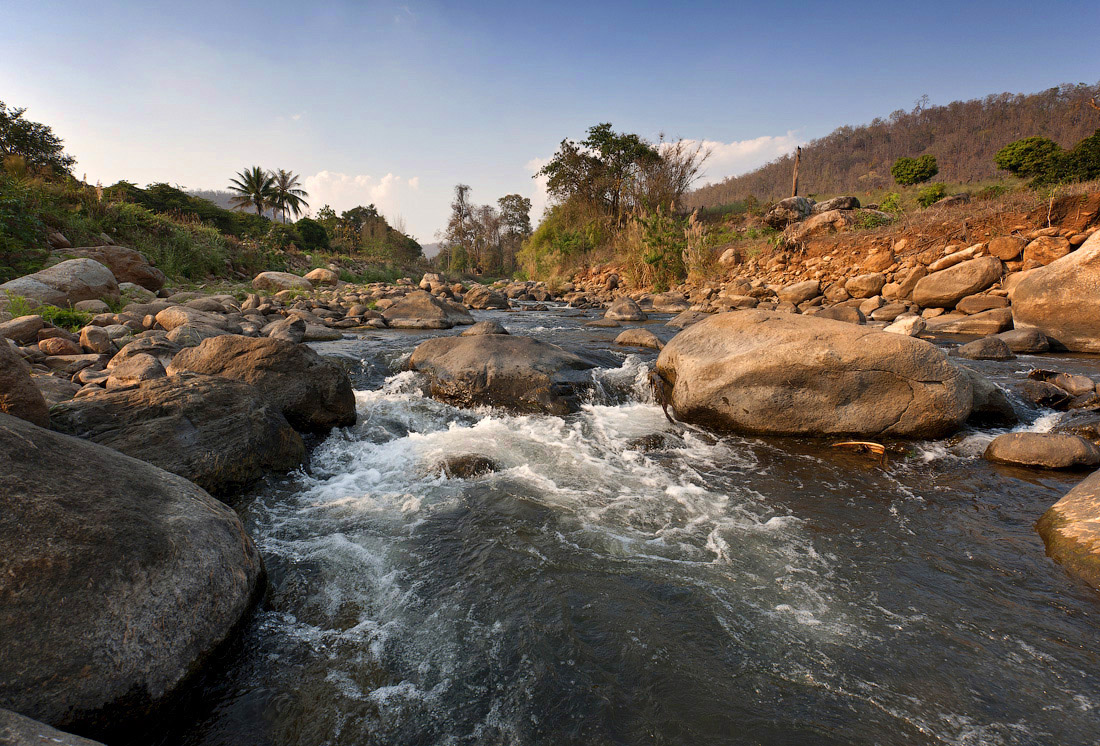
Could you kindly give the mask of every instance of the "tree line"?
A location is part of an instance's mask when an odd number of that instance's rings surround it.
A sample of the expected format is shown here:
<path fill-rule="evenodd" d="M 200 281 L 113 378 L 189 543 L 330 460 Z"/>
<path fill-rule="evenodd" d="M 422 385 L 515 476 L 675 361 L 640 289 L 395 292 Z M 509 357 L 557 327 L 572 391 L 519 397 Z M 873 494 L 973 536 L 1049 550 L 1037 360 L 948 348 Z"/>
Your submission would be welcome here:
<path fill-rule="evenodd" d="M 532 233 L 530 214 L 532 206 L 531 200 L 519 194 L 509 194 L 498 199 L 496 205 L 477 205 L 471 199 L 471 186 L 459 183 L 455 188 L 448 223 L 443 233 L 440 251 L 432 262 L 438 269 L 455 273 L 483 274 L 492 276 L 511 275 L 515 272 L 517 255 L 523 243 Z"/>
<path fill-rule="evenodd" d="M 899 110 L 861 126 L 844 126 L 802 148 L 801 193 L 812 194 L 863 193 L 891 186 L 890 166 L 899 158 L 928 154 L 937 158 L 941 180 L 952 183 L 973 183 L 999 176 L 994 157 L 1001 148 L 1020 139 L 1040 135 L 1068 149 L 1100 128 L 1100 113 L 1089 105 L 1090 100 L 1100 96 L 1100 83 L 1092 84 L 1063 85 L 1033 94 L 994 94 L 981 99 L 953 102 L 943 106 L 929 106 L 925 97 L 909 111 Z M 696 189 L 684 198 L 690 207 L 713 207 L 740 201 L 751 195 L 763 202 L 789 196 L 793 156 L 785 156 L 749 173 Z"/>

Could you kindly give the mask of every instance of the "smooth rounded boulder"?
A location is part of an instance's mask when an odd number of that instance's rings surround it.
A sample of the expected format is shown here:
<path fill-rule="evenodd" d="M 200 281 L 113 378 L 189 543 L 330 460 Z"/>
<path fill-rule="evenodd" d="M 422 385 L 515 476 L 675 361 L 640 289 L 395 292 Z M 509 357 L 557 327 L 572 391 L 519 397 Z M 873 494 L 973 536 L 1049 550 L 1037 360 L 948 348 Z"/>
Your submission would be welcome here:
<path fill-rule="evenodd" d="M 1016 329 L 1035 329 L 1047 337 L 1055 346 L 1077 352 L 1100 353 L 1100 232 L 1096 232 L 1075 251 L 1031 272 L 1014 287 L 1012 295 L 1012 314 Z"/>
<path fill-rule="evenodd" d="M 469 307 L 475 309 L 508 309 L 510 306 L 507 297 L 501 293 L 479 284 L 474 284 L 465 293 L 463 297 L 463 302 Z"/>
<path fill-rule="evenodd" d="M 399 329 L 449 329 L 457 325 L 474 325 L 474 319 L 465 308 L 436 297 L 426 291 L 414 291 L 384 310 L 382 315 L 389 327 Z"/>
<path fill-rule="evenodd" d="M 0 645 L 0 706 L 57 728 L 94 735 L 153 714 L 158 705 L 195 675 L 241 622 L 257 598 L 262 572 L 261 558 L 235 512 L 187 480 L 97 444 L 44 429 L 0 413 L 0 471 L 5 477 L 0 497 Z"/>
<path fill-rule="evenodd" d="M 987 447 L 983 457 L 992 462 L 1012 465 L 1053 469 L 1070 469 L 1093 468 L 1100 464 L 1100 450 L 1092 443 L 1074 434 L 1062 433 L 1019 432 L 999 435 Z"/>
<path fill-rule="evenodd" d="M 1066 570 L 1100 591 L 1100 470 L 1090 475 L 1070 491 L 1044 513 L 1035 527 L 1045 542 L 1048 556 L 1063 566 Z"/>
<path fill-rule="evenodd" d="M 86 257 L 64 261 L 35 273 L 14 279 L 0 286 L 0 293 L 9 293 L 31 299 L 40 303 L 64 308 L 85 300 L 105 300 L 117 302 L 120 298 L 117 280 L 110 270 L 99 262 Z"/>
<path fill-rule="evenodd" d="M 61 403 L 53 409 L 54 430 L 96 442 L 190 480 L 214 495 L 232 494 L 268 472 L 287 472 L 301 465 L 305 457 L 304 442 L 279 411 L 248 384 L 226 378 L 185 373 L 172 377 L 141 382 L 134 388 L 106 392 Z"/>
<path fill-rule="evenodd" d="M 634 300 L 626 296 L 621 296 L 612 302 L 605 312 L 604 318 L 617 321 L 642 321 L 647 320 L 648 316 L 639 306 Z"/>
<path fill-rule="evenodd" d="M 259 274 L 252 280 L 252 285 L 255 290 L 265 290 L 271 292 L 278 292 L 286 290 L 295 290 L 308 291 L 313 289 L 313 285 L 309 280 L 287 272 L 266 271 Z"/>
<path fill-rule="evenodd" d="M 989 288 L 1001 278 L 1003 267 L 1001 260 L 990 256 L 986 256 L 962 262 L 951 267 L 929 274 L 917 281 L 912 293 L 912 300 L 924 308 L 952 308 L 963 298 Z"/>
<path fill-rule="evenodd" d="M 355 425 L 356 419 L 354 393 L 347 372 L 334 362 L 326 360 L 307 346 L 270 338 L 252 338 L 236 335 L 224 335 L 207 339 L 197 346 L 185 349 L 174 356 L 167 371 L 170 376 L 186 371 L 240 380 L 257 388 L 265 400 L 274 403 L 294 428 L 309 432 L 326 432 L 332 428 Z"/>
<path fill-rule="evenodd" d="M 721 314 L 689 326 L 667 344 L 657 360 L 657 371 L 664 383 L 665 399 L 680 420 L 719 430 L 757 434 L 794 435 L 849 435 L 909 437 L 939 437 L 958 430 L 972 409 L 972 388 L 968 377 L 949 363 L 945 354 L 929 342 L 824 318 L 752 310 Z"/>
<path fill-rule="evenodd" d="M 163 272 L 150 264 L 145 256 L 136 250 L 120 246 L 104 245 L 68 249 L 61 253 L 95 260 L 108 268 L 112 273 L 119 284 L 128 283 L 134 284 L 153 292 L 161 289 L 167 280 Z"/>
<path fill-rule="evenodd" d="M 590 372 L 598 363 L 553 345 L 530 337 L 492 334 L 469 337 L 439 337 L 422 342 L 410 357 L 409 368 L 427 374 L 433 398 L 462 407 L 487 405 L 521 413 L 541 413 L 564 415 L 577 408 L 577 395 L 591 383 Z"/>

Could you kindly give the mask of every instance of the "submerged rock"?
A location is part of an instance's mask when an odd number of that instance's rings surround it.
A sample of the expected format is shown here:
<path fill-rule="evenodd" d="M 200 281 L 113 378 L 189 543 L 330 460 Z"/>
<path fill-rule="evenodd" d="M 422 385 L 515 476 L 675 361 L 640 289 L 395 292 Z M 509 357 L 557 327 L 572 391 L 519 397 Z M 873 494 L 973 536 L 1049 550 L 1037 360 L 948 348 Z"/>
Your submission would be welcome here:
<path fill-rule="evenodd" d="M 1068 572 L 1079 577 L 1100 591 L 1100 471 L 1093 473 L 1075 487 L 1043 514 L 1036 526 L 1045 543 L 1048 556 L 1064 566 Z"/>
<path fill-rule="evenodd" d="M 197 672 L 243 618 L 256 598 L 262 571 L 260 556 L 234 512 L 189 481 L 100 445 L 37 427 L 0 413 L 0 471 L 5 477 L 0 499 L 0 653 L 0 705 L 61 729 L 100 732 L 149 715 L 163 700 Z"/>
<path fill-rule="evenodd" d="M 908 437 L 937 437 L 956 431 L 971 412 L 973 392 L 969 378 L 949 363 L 944 353 L 926 341 L 823 318 L 759 311 L 740 311 L 718 315 L 693 325 L 673 338 L 658 357 L 657 370 L 671 390 L 670 402 L 676 417 L 687 422 L 735 432 L 793 435 L 857 434 Z"/>
<path fill-rule="evenodd" d="M 597 363 L 551 344 L 528 337 L 492 334 L 469 337 L 439 337 L 422 342 L 410 356 L 409 367 L 429 375 L 431 396 L 461 407 L 488 405 L 522 413 L 566 414 L 577 406 L 577 395 L 590 384 L 589 372 Z"/>
<path fill-rule="evenodd" d="M 111 391 L 62 403 L 52 411 L 55 430 L 96 442 L 186 478 L 213 494 L 231 494 L 270 471 L 283 472 L 299 467 L 306 458 L 302 439 L 279 411 L 248 384 L 226 378 L 185 373 L 169 378 L 145 381 L 130 389 Z"/>
<path fill-rule="evenodd" d="M 449 478 L 456 479 L 471 479 L 497 471 L 500 467 L 496 462 L 487 457 L 475 454 L 448 456 L 436 466 Z"/>

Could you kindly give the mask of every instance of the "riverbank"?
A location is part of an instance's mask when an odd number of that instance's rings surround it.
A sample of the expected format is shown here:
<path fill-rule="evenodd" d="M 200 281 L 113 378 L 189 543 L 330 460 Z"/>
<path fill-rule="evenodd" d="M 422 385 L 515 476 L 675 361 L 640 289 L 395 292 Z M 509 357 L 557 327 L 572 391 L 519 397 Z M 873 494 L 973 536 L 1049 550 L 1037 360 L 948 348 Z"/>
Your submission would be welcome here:
<path fill-rule="evenodd" d="M 1090 316 L 1077 313 L 1068 336 L 1063 312 L 1018 318 L 1024 297 L 1039 298 L 1030 308 L 1059 308 L 1063 296 L 1042 297 L 1044 277 L 1089 279 L 1098 243 L 1089 225 L 1065 239 L 1071 250 L 1039 267 L 1011 269 L 991 240 L 940 254 L 927 265 L 896 260 L 871 283 L 860 265 L 843 281 L 792 273 L 784 285 L 757 277 L 709 295 L 629 291 L 610 279 L 555 289 L 537 282 L 461 283 L 437 275 L 364 285 L 346 284 L 324 267 L 304 277 L 267 271 L 231 294 L 178 293 L 119 282 L 156 276 L 123 250 L 73 258 L 19 281 L 1 325 L 7 471 L 19 479 L 5 541 L 26 551 L 11 561 L 26 599 L 9 624 L 73 637 L 73 629 L 25 621 L 41 611 L 41 582 L 79 603 L 66 584 L 103 574 L 82 562 L 80 533 L 56 534 L 46 547 L 33 538 L 55 530 L 30 516 L 58 514 L 97 535 L 143 505 L 143 484 L 166 485 L 148 524 L 103 540 L 119 550 L 118 567 L 149 565 L 144 548 L 165 541 L 180 548 L 159 582 L 179 586 L 176 562 L 211 563 L 226 587 L 180 590 L 178 608 L 224 609 L 216 615 L 188 613 L 170 626 L 142 621 L 135 639 L 128 600 L 85 622 L 158 665 L 119 679 L 149 693 L 141 702 L 92 686 L 83 705 L 54 709 L 77 689 L 47 665 L 29 666 L 1 705 L 78 733 L 125 740 L 176 692 L 191 687 L 214 651 L 243 624 L 245 661 L 229 677 L 251 692 L 268 675 L 285 686 L 304 675 L 303 701 L 284 710 L 275 742 L 353 742 L 380 727 L 390 741 L 491 732 L 537 742 L 536 731 L 510 718 L 489 722 L 489 711 L 526 711 L 508 692 L 553 702 L 558 679 L 541 668 L 570 658 L 587 662 L 568 675 L 613 692 L 621 718 L 588 696 L 563 699 L 563 722 L 596 716 L 594 730 L 536 721 L 561 737 L 615 738 L 615 721 L 645 730 L 643 713 L 625 704 L 628 694 L 650 702 L 668 685 L 701 692 L 739 669 L 729 650 L 782 673 L 756 682 L 769 690 L 788 686 L 829 712 L 851 697 L 869 725 L 845 741 L 886 742 L 891 723 L 917 742 L 930 732 L 955 740 L 968 732 L 943 720 L 969 718 L 979 732 L 1012 744 L 1008 721 L 942 689 L 912 689 L 922 663 L 908 658 L 893 671 L 867 669 L 851 656 L 892 639 L 889 618 L 908 618 L 915 651 L 941 650 L 963 632 L 945 622 L 966 596 L 1028 598 L 1026 614 L 1002 610 L 989 626 L 1033 630 L 1018 642 L 1050 652 L 1064 620 L 1049 609 L 1065 602 L 1086 619 L 1096 599 L 1043 556 L 1034 521 L 1096 461 L 1097 372 L 1091 358 L 1050 349 L 1088 346 Z M 1085 660 L 1057 656 L 1061 698 L 1013 708 L 983 687 L 1035 737 L 1075 738 L 1078 719 L 1041 714 L 1099 689 Z M 556 618 L 554 608 L 585 609 L 609 597 L 624 606 L 646 649 L 660 639 L 677 650 L 656 674 L 624 655 L 625 627 L 597 613 Z M 664 735 L 716 742 L 729 717 L 674 701 L 652 727 Z M 982 651 L 961 659 L 1009 692 L 1028 666 L 997 668 L 1010 651 L 971 639 Z M 813 715 L 783 721 L 779 706 L 756 733 L 827 737 Z M 133 571 L 116 574 L 120 586 L 89 588 L 86 600 L 143 597 Z M 752 422 L 723 411 L 723 399 L 741 402 L 765 382 L 771 387 Z M 198 541 L 161 515 L 206 516 L 217 539 Z M 907 696 L 931 698 L 932 710 L 857 692 L 888 681 Z M 831 447 L 852 434 L 884 445 L 886 460 Z M 796 682 L 806 673 L 843 678 L 843 698 Z M 107 666 L 99 633 L 66 659 Z M 523 630 L 549 619 L 553 654 L 543 657 Z M 492 654 L 493 618 L 501 622 L 507 655 L 486 668 L 474 660 Z M 503 678 L 464 708 L 454 686 L 474 686 L 486 676 Z M 904 297 L 886 297 L 886 288 L 920 265 L 926 271 Z M 635 690 L 592 673 L 611 662 L 640 683 Z M 64 583 L 32 570 L 61 556 L 71 569 Z M 869 535 L 842 529 L 879 500 Z M 33 294 L 88 315 L 35 313 Z M 979 495 L 990 516 L 971 525 L 960 508 Z M 269 598 L 255 618 L 251 609 L 263 584 L 259 558 L 269 564 Z M 200 645 L 176 647 L 201 618 L 211 624 Z M 866 547 L 898 546 L 918 542 L 893 564 Z M 504 582 L 485 597 L 473 595 L 487 568 Z M 112 497 L 81 489 L 91 464 Z M 956 549 L 919 543 L 941 533 L 965 536 Z M 800 660 L 789 668 L 771 654 L 793 644 Z M 600 629 L 610 635 L 585 655 L 576 646 Z M 998 550 L 981 532 L 1010 538 L 1019 552 Z M 859 600 L 869 590 L 889 600 L 881 613 Z M 60 460 L 16 458 L 26 443 Z M 835 300 L 842 290 L 878 287 L 873 296 Z M 548 589 L 551 577 L 577 596 L 569 602 Z M 591 580 L 617 566 L 623 585 Z M 696 609 L 694 632 L 682 628 L 684 607 Z M 1051 543 L 1067 521 L 1060 516 L 1043 535 Z M 257 661 L 274 654 L 289 663 L 271 670 Z M 678 600 L 660 588 L 699 587 Z M 685 643 L 694 633 L 709 640 L 698 651 Z M 1025 431 L 1039 441 L 1009 450 Z M 965 556 L 980 549 L 986 558 L 972 568 Z M 445 635 L 438 649 L 420 626 Z M 884 586 L 900 573 L 924 579 Z M 926 302 L 955 295 L 952 309 Z M 904 386 L 878 382 L 883 369 Z M 542 611 L 523 610 L 515 591 Z M 995 568 L 1015 568 L 994 584 Z"/>

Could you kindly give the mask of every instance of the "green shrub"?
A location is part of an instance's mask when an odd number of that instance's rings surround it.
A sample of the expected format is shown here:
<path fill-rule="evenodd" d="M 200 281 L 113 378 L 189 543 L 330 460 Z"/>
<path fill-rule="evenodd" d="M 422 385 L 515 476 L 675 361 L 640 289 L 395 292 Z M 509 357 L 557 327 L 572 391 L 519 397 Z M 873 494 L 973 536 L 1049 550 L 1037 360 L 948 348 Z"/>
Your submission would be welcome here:
<path fill-rule="evenodd" d="M 92 314 L 70 308 L 64 309 L 49 305 L 37 307 L 33 312 L 48 322 L 72 332 L 77 331 L 90 323 L 93 318 Z"/>
<path fill-rule="evenodd" d="M 42 266 L 48 254 L 45 241 L 47 231 L 46 226 L 38 216 L 31 191 L 20 180 L 0 172 L 0 283 L 37 270 Z"/>
<path fill-rule="evenodd" d="M 855 227 L 862 229 L 873 229 L 887 225 L 892 222 L 889 217 L 871 212 L 863 212 L 855 219 Z"/>
<path fill-rule="evenodd" d="M 295 227 L 301 239 L 300 248 L 304 251 L 312 253 L 322 251 L 328 251 L 330 247 L 329 237 L 323 225 L 309 217 L 303 217 L 295 223 Z"/>
<path fill-rule="evenodd" d="M 886 195 L 880 205 L 880 209 L 885 212 L 894 213 L 898 213 L 902 212 L 902 208 L 900 195 L 895 192 Z"/>
<path fill-rule="evenodd" d="M 988 201 L 996 199 L 1004 195 L 1009 191 L 1009 187 L 1004 184 L 993 184 L 981 189 L 974 194 L 975 200 Z"/>
<path fill-rule="evenodd" d="M 904 157 L 897 159 L 891 169 L 891 174 L 897 183 L 902 186 L 910 186 L 930 180 L 938 173 L 938 165 L 936 159 L 933 155 L 928 154 L 915 158 Z"/>
<path fill-rule="evenodd" d="M 284 251 L 293 248 L 300 248 L 303 243 L 303 239 L 294 226 L 280 223 L 274 223 L 263 240 L 264 246 L 270 250 Z"/>
<path fill-rule="evenodd" d="M 1006 145 L 995 154 L 994 161 L 998 168 L 1008 171 L 1014 175 L 1025 178 L 1043 178 L 1060 169 L 1065 156 L 1063 149 L 1054 141 L 1044 137 L 1028 137 Z"/>
<path fill-rule="evenodd" d="M 917 199 L 918 203 L 923 207 L 927 208 L 939 200 L 947 196 L 947 189 L 945 185 L 941 183 L 934 183 L 922 189 L 918 192 Z"/>

